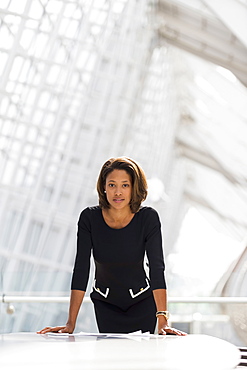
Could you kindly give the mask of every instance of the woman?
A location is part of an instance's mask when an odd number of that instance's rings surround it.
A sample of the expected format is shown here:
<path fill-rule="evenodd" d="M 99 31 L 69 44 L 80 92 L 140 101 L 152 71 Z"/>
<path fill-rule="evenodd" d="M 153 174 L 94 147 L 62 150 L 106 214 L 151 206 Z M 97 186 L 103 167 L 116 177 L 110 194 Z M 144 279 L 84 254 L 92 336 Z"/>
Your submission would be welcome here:
<path fill-rule="evenodd" d="M 95 278 L 92 292 L 90 296 L 93 303 L 99 332 L 104 333 L 130 333 L 138 330 L 154 332 L 157 323 L 158 334 L 170 334 L 185 335 L 185 333 L 170 327 L 168 323 L 167 299 L 161 234 L 159 217 L 156 211 L 150 207 L 141 207 L 141 203 L 147 198 L 147 183 L 145 175 L 140 166 L 134 160 L 124 157 L 110 159 L 103 165 L 98 178 L 97 187 L 99 199 L 99 206 L 86 208 L 81 213 L 78 224 L 77 243 L 77 251 L 72 278 L 70 304 L 68 320 L 65 326 L 47 327 L 37 333 L 43 334 L 49 332 L 73 333 L 79 310 L 83 300 L 87 286 L 90 268 L 90 257 L 92 252 L 95 263 Z M 145 255 L 147 256 L 149 269 L 148 277 L 145 271 L 144 262 Z"/>

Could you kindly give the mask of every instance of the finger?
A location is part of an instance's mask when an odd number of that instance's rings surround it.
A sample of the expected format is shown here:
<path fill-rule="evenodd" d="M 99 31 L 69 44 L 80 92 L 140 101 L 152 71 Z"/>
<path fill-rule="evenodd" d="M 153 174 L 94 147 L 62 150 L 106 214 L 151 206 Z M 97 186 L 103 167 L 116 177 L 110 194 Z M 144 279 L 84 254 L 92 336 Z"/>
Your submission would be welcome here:
<path fill-rule="evenodd" d="M 52 327 L 54 328 L 50 328 L 49 332 L 53 332 L 57 333 L 62 332 L 60 331 L 64 328 L 58 327 Z"/>
<path fill-rule="evenodd" d="M 59 333 L 68 333 L 68 331 L 65 327 L 65 329 L 62 329 L 57 332 Z"/>
<path fill-rule="evenodd" d="M 159 333 L 159 335 L 166 335 L 166 331 L 163 329 L 161 329 Z"/>
<path fill-rule="evenodd" d="M 45 334 L 51 332 L 58 332 L 60 328 L 61 327 L 47 327 L 38 332 L 40 334 Z"/>
<path fill-rule="evenodd" d="M 37 332 L 39 334 L 43 334 L 49 331 L 50 331 L 51 328 L 49 327 L 47 327 Z"/>
<path fill-rule="evenodd" d="M 182 332 L 180 332 L 182 336 L 186 336 L 187 334 L 187 333 L 180 331 Z"/>
<path fill-rule="evenodd" d="M 180 336 L 181 334 L 182 333 L 178 330 L 174 328 L 170 327 L 167 327 L 164 329 L 168 335 L 176 335 Z"/>
<path fill-rule="evenodd" d="M 174 333 L 175 335 L 182 336 L 187 335 L 187 334 L 179 330 L 172 328 L 171 327 L 172 333 Z"/>
<path fill-rule="evenodd" d="M 188 335 L 186 333 L 177 329 L 172 328 L 173 332 L 177 335 L 181 335 L 179 336 L 184 335 Z"/>
<path fill-rule="evenodd" d="M 172 332 L 176 335 L 181 336 L 182 334 L 179 330 L 175 330 Z"/>

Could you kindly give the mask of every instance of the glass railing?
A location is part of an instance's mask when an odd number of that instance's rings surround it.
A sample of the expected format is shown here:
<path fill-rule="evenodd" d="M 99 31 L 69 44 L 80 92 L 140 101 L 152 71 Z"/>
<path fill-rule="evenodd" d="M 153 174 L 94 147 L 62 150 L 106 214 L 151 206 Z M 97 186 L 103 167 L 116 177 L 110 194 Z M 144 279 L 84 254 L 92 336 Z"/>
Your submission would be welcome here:
<path fill-rule="evenodd" d="M 244 341 L 234 329 L 231 316 L 224 312 L 224 307 L 238 307 L 238 306 L 247 308 L 247 297 L 213 297 L 169 297 L 169 309 L 171 313 L 170 325 L 174 326 L 191 334 L 205 334 L 215 336 L 226 340 L 238 346 L 247 346 Z M 45 326 L 62 325 L 66 323 L 69 303 L 69 295 L 28 295 L 22 294 L 14 295 L 2 294 L 1 300 L 0 333 L 27 331 L 36 331 Z M 87 331 L 92 332 L 97 331 L 93 310 L 90 298 L 86 295 L 78 317 L 76 331 Z"/>

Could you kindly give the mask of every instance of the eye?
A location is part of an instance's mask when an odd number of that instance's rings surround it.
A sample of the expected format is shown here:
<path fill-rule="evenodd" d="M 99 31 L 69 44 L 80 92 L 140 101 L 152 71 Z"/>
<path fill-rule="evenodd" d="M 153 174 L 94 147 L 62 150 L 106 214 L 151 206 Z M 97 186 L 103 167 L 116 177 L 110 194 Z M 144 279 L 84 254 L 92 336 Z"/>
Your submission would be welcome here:
<path fill-rule="evenodd" d="M 127 184 L 123 184 L 124 189 L 125 187 L 129 187 L 131 185 Z"/>
<path fill-rule="evenodd" d="M 116 185 L 112 183 L 111 183 L 107 185 L 110 187 L 114 187 Z"/>

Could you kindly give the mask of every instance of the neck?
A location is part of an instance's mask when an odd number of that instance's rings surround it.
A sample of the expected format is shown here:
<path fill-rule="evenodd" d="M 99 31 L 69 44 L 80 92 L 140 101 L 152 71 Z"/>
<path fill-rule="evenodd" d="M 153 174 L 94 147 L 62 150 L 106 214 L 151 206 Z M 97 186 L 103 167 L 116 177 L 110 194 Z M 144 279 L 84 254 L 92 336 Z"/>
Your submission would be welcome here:
<path fill-rule="evenodd" d="M 121 220 L 123 220 L 131 215 L 132 215 L 132 213 L 130 207 L 122 209 L 116 209 L 112 208 L 103 210 L 106 212 L 104 212 L 108 217 L 114 221 Z"/>
<path fill-rule="evenodd" d="M 135 214 L 131 212 L 130 206 L 125 209 L 117 210 L 112 208 L 108 209 L 103 209 L 102 211 L 103 217 L 106 223 L 112 228 L 119 229 L 124 227 L 128 225 L 134 216 Z"/>

